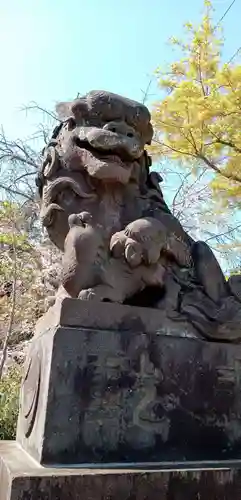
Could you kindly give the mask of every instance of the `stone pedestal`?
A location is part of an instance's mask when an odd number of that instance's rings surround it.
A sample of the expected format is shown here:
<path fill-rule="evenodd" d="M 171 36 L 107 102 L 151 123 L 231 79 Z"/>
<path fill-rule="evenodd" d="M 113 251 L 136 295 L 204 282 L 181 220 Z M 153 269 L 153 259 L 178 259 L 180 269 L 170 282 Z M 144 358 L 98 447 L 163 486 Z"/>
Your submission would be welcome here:
<path fill-rule="evenodd" d="M 145 469 L 102 469 L 54 468 L 50 467 L 44 468 L 32 459 L 16 443 L 0 442 L 0 500 L 147 500 L 239 500 L 241 496 L 241 463 L 207 464 L 195 464 L 185 470 L 173 466 L 172 469 L 157 470 Z"/>
<path fill-rule="evenodd" d="M 0 500 L 55 499 L 113 499 L 130 500 L 153 499 L 184 500 L 239 499 L 241 495 L 241 409 L 240 385 L 241 346 L 207 342 L 193 337 L 192 332 L 178 326 L 178 330 L 164 318 L 161 311 L 107 303 L 93 304 L 72 299 L 66 299 L 53 307 L 39 322 L 27 357 L 20 401 L 20 409 L 16 443 L 1 443 Z"/>
<path fill-rule="evenodd" d="M 240 388 L 241 346 L 205 342 L 201 340 L 188 338 L 188 333 L 184 329 L 182 338 L 162 322 L 162 312 L 141 308 L 103 303 L 94 308 L 93 304 L 67 298 L 59 307 L 53 308 L 39 324 L 28 357 L 22 391 L 17 440 L 28 453 L 43 465 L 102 464 L 135 464 L 193 460 L 217 460 L 241 458 L 241 405 Z"/>

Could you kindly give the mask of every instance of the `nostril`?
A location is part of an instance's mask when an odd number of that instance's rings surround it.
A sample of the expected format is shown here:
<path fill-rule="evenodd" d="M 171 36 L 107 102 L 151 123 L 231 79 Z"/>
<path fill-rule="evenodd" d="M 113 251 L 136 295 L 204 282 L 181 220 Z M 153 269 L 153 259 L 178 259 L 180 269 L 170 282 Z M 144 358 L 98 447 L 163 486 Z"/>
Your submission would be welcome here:
<path fill-rule="evenodd" d="M 115 133 L 116 132 L 116 128 L 114 127 L 113 126 L 110 130 Z"/>

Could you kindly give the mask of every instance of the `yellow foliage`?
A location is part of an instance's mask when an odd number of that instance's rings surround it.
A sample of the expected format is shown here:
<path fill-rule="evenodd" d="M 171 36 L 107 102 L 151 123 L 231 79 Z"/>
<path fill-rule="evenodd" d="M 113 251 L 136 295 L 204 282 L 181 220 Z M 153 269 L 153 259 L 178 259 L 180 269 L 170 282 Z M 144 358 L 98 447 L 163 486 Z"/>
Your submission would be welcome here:
<path fill-rule="evenodd" d="M 152 116 L 155 129 L 155 140 L 150 148 L 153 155 L 157 157 L 164 156 L 182 163 L 194 173 L 198 165 L 209 169 L 213 176 L 211 185 L 214 195 L 226 205 L 230 203 L 238 203 L 241 193 L 241 65 L 222 64 L 221 53 L 223 39 L 211 19 L 212 5 L 210 1 L 204 0 L 204 14 L 199 26 L 195 27 L 190 21 L 184 25 L 187 31 L 187 40 L 183 41 L 172 36 L 170 43 L 183 51 L 183 58 L 173 64 L 164 72 L 159 68 L 156 72 L 159 88 L 167 94 L 162 101 L 155 103 Z"/>

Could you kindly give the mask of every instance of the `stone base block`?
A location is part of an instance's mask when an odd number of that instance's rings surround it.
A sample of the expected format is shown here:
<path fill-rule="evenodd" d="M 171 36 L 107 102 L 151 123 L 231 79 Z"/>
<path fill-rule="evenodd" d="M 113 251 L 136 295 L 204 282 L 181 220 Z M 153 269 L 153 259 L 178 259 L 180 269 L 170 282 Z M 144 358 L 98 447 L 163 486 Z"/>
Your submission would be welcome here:
<path fill-rule="evenodd" d="M 241 346 L 207 342 L 188 337 L 184 329 L 179 335 L 164 324 L 161 312 L 148 309 L 105 303 L 95 305 L 70 299 L 48 314 L 39 325 L 28 356 L 23 384 L 17 438 L 22 447 L 35 459 L 43 465 L 121 464 L 144 463 L 175 461 L 240 459 L 241 455 Z"/>
<path fill-rule="evenodd" d="M 241 499 L 241 462 L 217 464 L 209 464 L 209 468 L 205 468 L 205 464 L 190 464 L 189 470 L 178 469 L 174 466 L 165 470 L 139 470 L 134 468 L 130 470 L 87 469 L 45 468 L 39 465 L 32 459 L 14 442 L 0 442 L 0 500 L 133 500 L 237 500 Z"/>

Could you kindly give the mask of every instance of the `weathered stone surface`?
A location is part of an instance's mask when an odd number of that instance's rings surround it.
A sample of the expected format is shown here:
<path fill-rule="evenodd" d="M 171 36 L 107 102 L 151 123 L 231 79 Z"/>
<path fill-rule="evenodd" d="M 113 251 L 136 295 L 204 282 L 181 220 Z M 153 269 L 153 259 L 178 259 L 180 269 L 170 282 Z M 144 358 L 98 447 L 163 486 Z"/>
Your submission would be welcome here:
<path fill-rule="evenodd" d="M 241 457 L 241 412 L 240 385 L 241 347 L 222 343 L 208 343 L 198 339 L 176 337 L 174 333 L 165 329 L 165 324 L 156 331 L 158 311 L 114 304 L 100 304 L 94 312 L 90 303 L 69 300 L 66 304 L 72 303 L 71 315 L 57 307 L 56 317 L 53 309 L 40 325 L 38 332 L 32 343 L 26 365 L 26 374 L 23 384 L 18 431 L 18 440 L 26 451 L 43 464 L 141 463 L 195 460 L 217 460 Z M 56 326 L 57 318 L 66 326 Z"/>
<path fill-rule="evenodd" d="M 16 443 L 0 442 L 0 500 L 118 500 L 234 500 L 239 500 L 241 492 L 241 462 L 225 463 L 195 464 L 188 470 L 179 469 L 175 466 L 165 470 L 142 470 L 134 469 L 130 470 L 92 469 L 45 468 L 39 465 L 20 449 Z"/>
<path fill-rule="evenodd" d="M 191 325 L 187 325 L 184 321 L 180 330 L 180 322 L 176 323 L 167 317 L 163 311 L 153 309 L 146 307 L 132 307 L 124 305 L 112 303 L 101 303 L 95 304 L 75 299 L 64 298 L 63 300 L 58 300 L 53 307 L 51 307 L 45 315 L 40 318 L 36 325 L 35 336 L 42 334 L 42 332 L 48 329 L 59 326 L 70 327 L 78 327 L 100 329 L 100 330 L 109 329 L 116 331 L 121 329 L 130 331 L 138 329 L 143 332 L 153 332 L 157 333 L 161 332 L 167 335 L 171 335 L 200 338 Z"/>
<path fill-rule="evenodd" d="M 62 121 L 55 129 L 49 144 L 45 147 L 43 163 L 37 179 L 41 203 L 42 221 L 53 243 L 63 252 L 62 271 L 57 297 L 64 296 L 97 302 L 107 301 L 161 309 L 167 319 L 174 316 L 181 330 L 184 323 L 203 338 L 222 341 L 241 342 L 241 308 L 240 304 L 241 288 L 240 280 L 236 279 L 228 284 L 212 251 L 204 242 L 194 242 L 168 208 L 165 202 L 159 183 L 163 178 L 156 172 L 150 171 L 151 161 L 145 146 L 151 143 L 153 132 L 150 113 L 144 105 L 109 92 L 97 90 L 68 103 L 61 103 L 56 107 Z"/>

